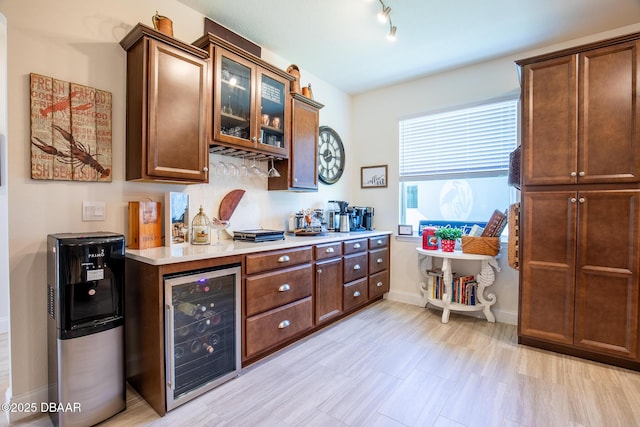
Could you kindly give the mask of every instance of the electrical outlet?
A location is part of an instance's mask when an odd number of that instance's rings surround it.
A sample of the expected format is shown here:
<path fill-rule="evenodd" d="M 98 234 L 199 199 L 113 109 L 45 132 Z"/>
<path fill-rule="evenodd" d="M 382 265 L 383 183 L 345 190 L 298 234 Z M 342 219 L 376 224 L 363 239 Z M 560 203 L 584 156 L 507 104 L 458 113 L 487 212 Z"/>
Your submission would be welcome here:
<path fill-rule="evenodd" d="M 83 202 L 82 207 L 82 221 L 105 221 L 105 202 Z"/>

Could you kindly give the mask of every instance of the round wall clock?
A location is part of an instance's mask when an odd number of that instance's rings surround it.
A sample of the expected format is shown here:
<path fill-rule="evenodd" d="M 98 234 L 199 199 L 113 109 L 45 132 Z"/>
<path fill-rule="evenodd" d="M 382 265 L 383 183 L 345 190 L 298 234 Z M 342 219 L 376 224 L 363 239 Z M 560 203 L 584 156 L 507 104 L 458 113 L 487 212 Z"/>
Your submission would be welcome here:
<path fill-rule="evenodd" d="M 339 180 L 343 173 L 345 162 L 345 156 L 344 147 L 341 139 L 335 130 L 327 126 L 320 126 L 319 131 L 318 162 L 318 175 L 320 180 L 326 184 L 334 184 Z"/>

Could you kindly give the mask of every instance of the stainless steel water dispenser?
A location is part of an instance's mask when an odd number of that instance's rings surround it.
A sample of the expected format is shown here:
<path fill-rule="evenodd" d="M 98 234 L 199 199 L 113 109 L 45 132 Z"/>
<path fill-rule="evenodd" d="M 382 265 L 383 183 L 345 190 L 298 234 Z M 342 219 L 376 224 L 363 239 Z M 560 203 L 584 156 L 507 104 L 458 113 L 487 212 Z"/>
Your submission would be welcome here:
<path fill-rule="evenodd" d="M 49 235 L 47 241 L 48 380 L 49 384 L 47 409 L 55 426 L 89 426 L 99 423 L 126 408 L 124 364 L 124 309 L 123 305 L 124 285 L 124 235 L 99 232 L 79 234 L 70 233 Z"/>

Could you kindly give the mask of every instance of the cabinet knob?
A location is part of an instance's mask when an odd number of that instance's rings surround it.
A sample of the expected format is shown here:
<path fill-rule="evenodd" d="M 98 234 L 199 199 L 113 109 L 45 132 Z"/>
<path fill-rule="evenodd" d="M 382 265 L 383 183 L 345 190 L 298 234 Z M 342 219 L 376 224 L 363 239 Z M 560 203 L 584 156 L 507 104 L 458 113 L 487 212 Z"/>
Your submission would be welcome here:
<path fill-rule="evenodd" d="M 278 289 L 279 292 L 285 292 L 290 290 L 290 285 L 288 284 L 282 284 Z"/>
<path fill-rule="evenodd" d="M 330 247 L 326 249 L 326 253 L 334 253 L 334 248 L 332 247 Z"/>
<path fill-rule="evenodd" d="M 358 243 L 356 243 L 353 245 L 354 249 L 358 249 L 362 246 Z"/>
<path fill-rule="evenodd" d="M 377 245 L 382 245 L 383 243 L 383 241 L 381 240 L 377 240 Z"/>
<path fill-rule="evenodd" d="M 290 261 L 290 257 L 288 255 L 284 255 L 280 257 L 279 256 L 278 261 L 280 263 L 288 262 Z"/>
<path fill-rule="evenodd" d="M 258 137 L 258 142 L 262 143 L 263 141 L 264 140 L 260 137 L 259 139 Z"/>
<path fill-rule="evenodd" d="M 379 264 L 383 262 L 383 259 L 382 258 L 378 258 L 377 261 L 378 265 Z"/>
<path fill-rule="evenodd" d="M 203 172 L 208 172 L 208 167 L 204 167 L 203 170 Z"/>
<path fill-rule="evenodd" d="M 362 267 L 358 264 L 355 264 L 353 268 L 353 270 L 360 270 L 361 268 Z"/>
<path fill-rule="evenodd" d="M 570 174 L 571 177 L 576 177 L 577 175 L 578 174 L 574 171 L 573 170 Z"/>
<path fill-rule="evenodd" d="M 572 203 L 576 203 L 577 199 L 575 197 L 571 197 L 573 198 L 570 198 L 570 202 Z"/>
<path fill-rule="evenodd" d="M 353 294 L 353 296 L 357 298 L 358 297 L 362 294 L 358 291 L 355 291 Z"/>
<path fill-rule="evenodd" d="M 584 177 L 585 176 L 585 172 L 584 171 L 580 171 L 578 175 L 581 177 Z"/>
<path fill-rule="evenodd" d="M 257 142 L 257 137 L 253 136 L 255 137 L 252 137 L 252 141 L 255 142 Z"/>
<path fill-rule="evenodd" d="M 321 269 L 317 269 L 317 273 L 320 274 L 321 274 L 323 270 Z"/>
<path fill-rule="evenodd" d="M 377 282 L 376 285 L 378 287 L 382 287 L 383 285 L 383 283 L 381 282 Z"/>
<path fill-rule="evenodd" d="M 585 202 L 585 198 L 584 197 L 580 197 L 578 201 L 581 203 L 584 203 Z"/>
<path fill-rule="evenodd" d="M 289 327 L 291 323 L 289 320 L 284 320 L 278 324 L 278 328 L 281 329 L 283 329 Z"/>

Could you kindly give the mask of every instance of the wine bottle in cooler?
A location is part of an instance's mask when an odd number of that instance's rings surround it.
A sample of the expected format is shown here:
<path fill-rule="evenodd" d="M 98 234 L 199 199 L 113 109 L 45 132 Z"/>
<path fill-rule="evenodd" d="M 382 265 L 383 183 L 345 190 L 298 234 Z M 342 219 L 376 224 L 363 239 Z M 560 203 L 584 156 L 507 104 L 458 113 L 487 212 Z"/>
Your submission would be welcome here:
<path fill-rule="evenodd" d="M 195 304 L 186 302 L 180 302 L 174 306 L 179 311 L 189 316 L 193 317 L 202 312 L 206 311 L 207 309 L 206 307 L 199 304 Z"/>

